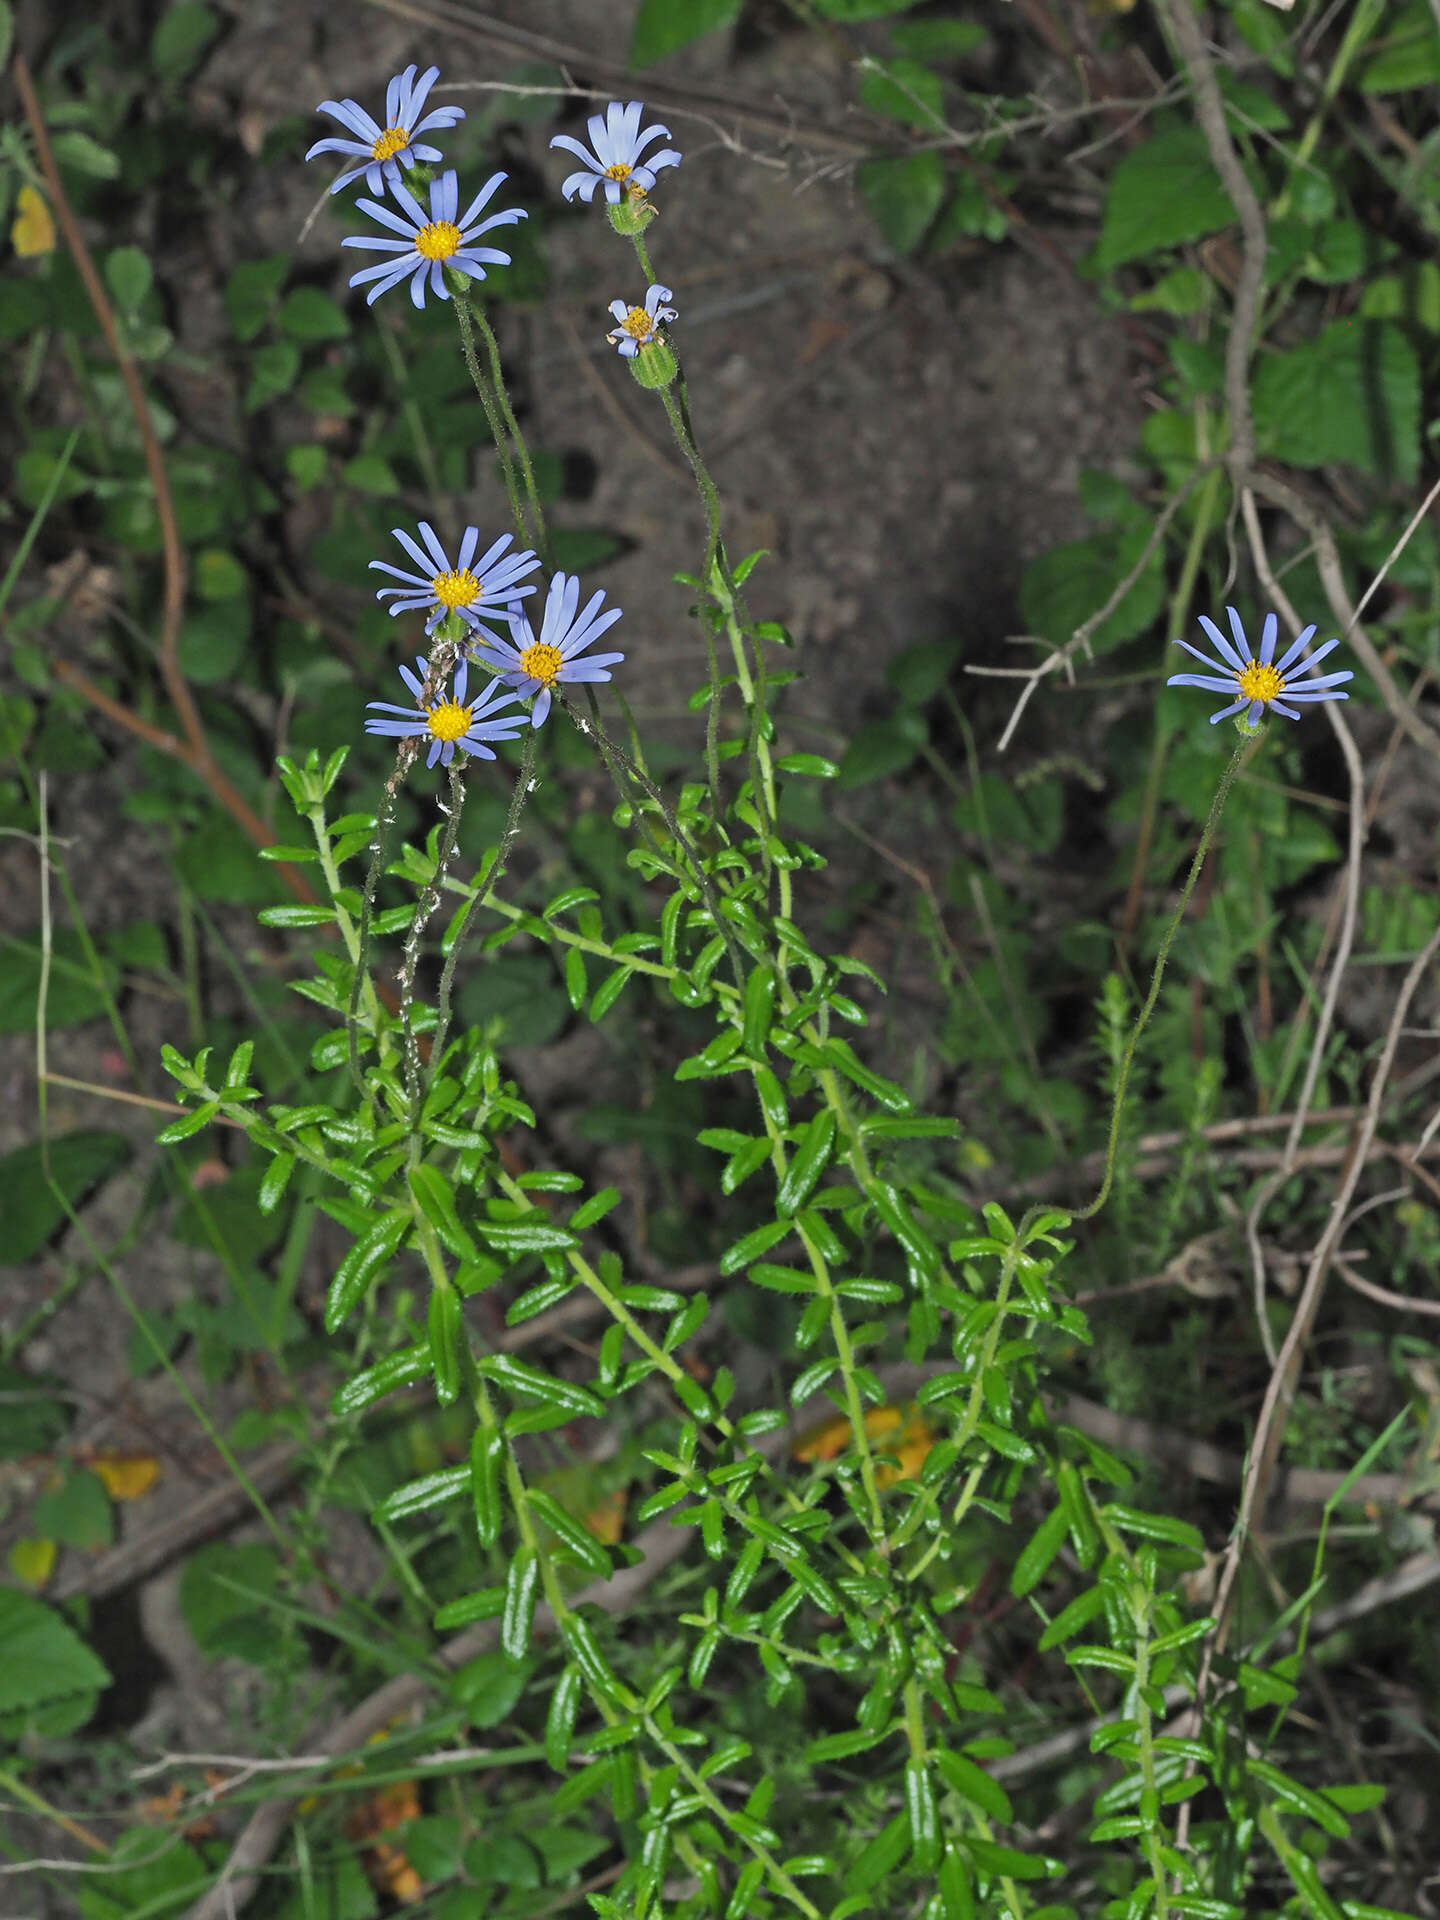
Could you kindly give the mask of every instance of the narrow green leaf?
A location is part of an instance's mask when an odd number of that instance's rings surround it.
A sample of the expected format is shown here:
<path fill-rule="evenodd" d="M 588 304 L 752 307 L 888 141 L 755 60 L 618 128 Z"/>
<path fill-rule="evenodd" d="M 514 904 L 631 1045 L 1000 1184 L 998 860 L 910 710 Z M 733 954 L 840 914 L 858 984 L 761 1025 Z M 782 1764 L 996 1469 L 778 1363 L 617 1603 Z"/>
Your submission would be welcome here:
<path fill-rule="evenodd" d="M 459 1258 L 477 1260 L 480 1256 L 473 1240 L 459 1218 L 453 1189 L 449 1180 L 433 1163 L 426 1162 L 409 1169 L 407 1178 L 410 1190 L 417 1204 L 448 1250 Z"/>
<path fill-rule="evenodd" d="M 327 1294 L 325 1325 L 327 1333 L 336 1332 L 368 1287 L 395 1254 L 406 1232 L 414 1223 L 409 1208 L 396 1208 L 379 1218 L 345 1255 L 336 1271 Z"/>
<path fill-rule="evenodd" d="M 804 1140 L 791 1161 L 777 1192 L 777 1210 L 781 1215 L 792 1216 L 804 1205 L 829 1163 L 833 1151 L 836 1127 L 834 1110 L 826 1106 L 809 1123 Z"/>
<path fill-rule="evenodd" d="M 194 1135 L 208 1125 L 220 1109 L 220 1102 L 212 1100 L 205 1103 L 199 1108 L 171 1124 L 156 1135 L 156 1143 L 164 1145 L 175 1144 Z"/>
<path fill-rule="evenodd" d="M 1335 1839 L 1349 1838 L 1350 1826 L 1337 1808 L 1324 1796 L 1294 1780 L 1277 1767 L 1260 1758 L 1247 1758 L 1245 1762 L 1246 1772 L 1269 1788 L 1277 1800 L 1290 1809 L 1302 1814 Z"/>
<path fill-rule="evenodd" d="M 1030 1592 L 1043 1577 L 1062 1546 L 1067 1532 L 1067 1519 L 1063 1508 L 1058 1506 L 1049 1513 L 1018 1556 L 1011 1577 L 1011 1590 L 1018 1598 Z"/>
<path fill-rule="evenodd" d="M 478 1538 L 481 1548 L 487 1550 L 498 1540 L 502 1519 L 501 1481 L 505 1446 L 504 1433 L 497 1427 L 479 1426 L 472 1436 L 470 1455 L 470 1478 Z"/>
<path fill-rule="evenodd" d="M 508 1572 L 500 1637 L 501 1649 L 512 1661 L 522 1659 L 528 1651 L 538 1590 L 540 1568 L 537 1556 L 528 1544 L 522 1544 L 517 1550 Z"/>
<path fill-rule="evenodd" d="M 462 1302 L 453 1285 L 447 1282 L 432 1284 L 428 1312 L 428 1328 L 432 1367 L 437 1399 L 442 1407 L 452 1405 L 458 1397 L 461 1383 Z"/>
<path fill-rule="evenodd" d="M 769 965 L 760 964 L 753 968 L 746 981 L 743 1009 L 742 1043 L 746 1053 L 756 1058 L 762 1058 L 773 1015 L 776 989 L 775 972 Z"/>
<path fill-rule="evenodd" d="M 431 1371 L 431 1351 L 428 1342 L 399 1351 L 360 1373 L 337 1390 L 331 1401 L 333 1413 L 341 1417 L 359 1412 L 392 1391 L 425 1377 Z"/>
<path fill-rule="evenodd" d="M 540 1489 L 526 1488 L 526 1501 L 553 1532 L 581 1567 L 594 1578 L 607 1579 L 613 1570 L 610 1557 L 601 1543 L 584 1527 L 570 1516 L 552 1496 Z"/>
<path fill-rule="evenodd" d="M 604 1414 L 605 1404 L 592 1390 L 577 1383 L 559 1379 L 536 1367 L 508 1355 L 488 1355 L 478 1361 L 479 1372 L 512 1392 L 531 1396 L 574 1417 L 598 1417 Z"/>
<path fill-rule="evenodd" d="M 977 1806 L 991 1819 L 1009 1825 L 1014 1818 L 1010 1800 L 1003 1786 L 968 1756 L 946 1748 L 936 1748 L 933 1753 L 936 1766 L 948 1785 L 963 1798 Z"/>
<path fill-rule="evenodd" d="M 553 1771 L 564 1773 L 566 1769 L 581 1697 L 582 1679 L 580 1668 L 574 1662 L 567 1664 L 551 1697 L 547 1714 L 544 1736 L 545 1757 Z"/>
<path fill-rule="evenodd" d="M 264 908 L 256 915 L 262 925 L 283 928 L 296 928 L 335 924 L 335 911 L 333 907 L 298 905 L 287 905 Z"/>
<path fill-rule="evenodd" d="M 280 1153 L 273 1158 L 262 1179 L 257 1195 L 257 1207 L 262 1214 L 268 1214 L 274 1211 L 283 1197 L 296 1164 L 296 1155 L 288 1153 Z"/>
<path fill-rule="evenodd" d="M 438 1471 L 409 1482 L 386 1497 L 372 1512 L 376 1523 L 389 1523 L 425 1511 L 459 1496 L 464 1492 L 469 1480 L 469 1470 L 467 1465 Z"/>

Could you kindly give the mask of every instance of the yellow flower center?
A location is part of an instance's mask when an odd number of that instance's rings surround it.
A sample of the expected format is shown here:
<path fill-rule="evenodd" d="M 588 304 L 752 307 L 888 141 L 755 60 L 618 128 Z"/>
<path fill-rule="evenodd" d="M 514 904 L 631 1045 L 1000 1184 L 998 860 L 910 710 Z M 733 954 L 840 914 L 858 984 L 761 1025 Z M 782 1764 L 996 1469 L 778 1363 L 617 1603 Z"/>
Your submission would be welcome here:
<path fill-rule="evenodd" d="M 425 258 L 432 260 L 444 260 L 453 255 L 461 246 L 461 231 L 454 223 L 444 220 L 428 223 L 417 233 L 415 245 L 418 253 Z"/>
<path fill-rule="evenodd" d="M 603 177 L 620 182 L 624 181 L 630 176 L 632 169 L 627 163 L 616 162 L 605 169 Z"/>
<path fill-rule="evenodd" d="M 1262 665 L 1252 659 L 1239 676 L 1238 689 L 1244 698 L 1268 703 L 1283 691 L 1284 681 L 1273 665 Z"/>
<path fill-rule="evenodd" d="M 642 345 L 649 344 L 654 338 L 656 331 L 656 322 L 646 310 L 640 307 L 631 307 L 621 325 L 621 330 L 635 339 Z"/>
<path fill-rule="evenodd" d="M 481 585 L 472 572 L 467 569 L 459 572 L 452 570 L 436 576 L 432 579 L 432 587 L 439 602 L 449 609 L 468 605 L 480 596 Z"/>
<path fill-rule="evenodd" d="M 520 665 L 526 673 L 547 687 L 554 683 L 563 664 L 563 656 L 558 648 L 548 645 L 536 643 L 524 650 L 520 656 Z"/>
<path fill-rule="evenodd" d="M 408 129 L 396 126 L 387 130 L 372 145 L 372 156 L 378 163 L 391 159 L 409 144 L 410 134 Z"/>
<path fill-rule="evenodd" d="M 431 734 L 442 741 L 451 742 L 461 739 L 470 729 L 472 712 L 471 706 L 462 706 L 451 698 L 431 708 L 427 716 L 427 723 Z"/>

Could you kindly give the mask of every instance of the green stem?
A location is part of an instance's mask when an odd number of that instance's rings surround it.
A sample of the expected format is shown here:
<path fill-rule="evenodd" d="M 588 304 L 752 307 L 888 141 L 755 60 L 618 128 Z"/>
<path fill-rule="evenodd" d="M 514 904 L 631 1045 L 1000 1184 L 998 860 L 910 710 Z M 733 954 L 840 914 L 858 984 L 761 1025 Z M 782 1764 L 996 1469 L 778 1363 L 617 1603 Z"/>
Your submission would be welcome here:
<path fill-rule="evenodd" d="M 453 301 L 461 338 L 462 352 L 501 462 L 502 474 L 516 530 L 521 543 L 528 545 L 537 537 L 527 525 L 519 486 L 504 424 L 495 397 L 480 365 L 476 349 L 469 302 L 465 296 L 457 294 Z"/>
<path fill-rule="evenodd" d="M 440 981 L 437 1025 L 433 1039 L 426 1093 L 438 1069 L 452 1016 L 451 999 L 455 972 L 475 908 L 503 877 L 519 829 L 521 816 L 532 786 L 536 757 L 536 731 L 531 726 L 524 736 L 520 774 L 512 793 L 507 820 L 496 858 L 489 870 L 482 872 L 460 918 L 444 964 Z"/>
<path fill-rule="evenodd" d="M 511 405 L 503 374 L 498 344 L 483 307 L 474 304 L 472 311 L 484 339 L 491 372 L 491 384 L 520 464 L 538 545 L 548 571 L 555 570 L 550 538 L 527 444 Z"/>
<path fill-rule="evenodd" d="M 1113 1101 L 1104 1178 L 1094 1201 L 1071 1216 L 1075 1220 L 1091 1219 L 1108 1200 L 1114 1177 L 1125 1096 L 1136 1049 L 1156 1004 L 1169 952 L 1198 878 L 1231 786 L 1260 736 L 1252 735 L 1240 741 L 1222 775 L 1176 909 L 1159 947 L 1148 994 L 1123 1053 Z"/>
<path fill-rule="evenodd" d="M 417 1157 L 421 1144 L 418 1128 L 426 1088 L 422 1076 L 418 1034 L 414 1025 L 414 990 L 423 930 L 440 899 L 444 877 L 454 856 L 465 790 L 459 766 L 453 762 L 449 768 L 449 804 L 439 803 L 448 816 L 438 852 L 435 874 L 420 895 L 406 935 L 401 972 L 401 1021 L 412 1155 Z"/>
<path fill-rule="evenodd" d="M 645 278 L 647 292 L 649 286 L 656 283 L 656 278 L 642 234 L 638 231 L 632 233 L 630 237 L 642 272 Z"/>
<path fill-rule="evenodd" d="M 583 716 L 569 700 L 565 701 L 566 710 L 581 733 L 596 744 L 622 797 L 629 798 L 622 773 L 645 793 L 659 810 L 667 829 L 688 860 L 692 873 L 709 909 L 716 930 L 724 940 L 735 978 L 737 990 L 743 997 L 746 973 L 738 945 L 721 910 L 720 900 L 698 851 L 659 789 L 639 765 L 610 739 L 600 722 L 592 696 L 590 717 Z"/>

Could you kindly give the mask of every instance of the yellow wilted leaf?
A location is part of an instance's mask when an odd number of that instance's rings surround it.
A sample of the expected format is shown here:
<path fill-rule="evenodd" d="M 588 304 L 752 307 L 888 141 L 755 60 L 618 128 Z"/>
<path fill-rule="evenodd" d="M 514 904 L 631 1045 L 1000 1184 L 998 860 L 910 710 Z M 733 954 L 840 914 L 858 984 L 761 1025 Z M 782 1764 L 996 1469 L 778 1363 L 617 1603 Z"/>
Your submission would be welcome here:
<path fill-rule="evenodd" d="M 21 185 L 17 198 L 17 216 L 13 223 L 11 233 L 12 244 L 17 255 L 27 257 L 43 255 L 53 251 L 56 243 L 56 232 L 54 222 L 45 200 L 32 185 Z"/>
<path fill-rule="evenodd" d="M 628 1490 L 622 1485 L 601 1498 L 583 1517 L 582 1523 L 601 1544 L 608 1545 L 616 1544 L 621 1537 L 628 1499 Z"/>
<path fill-rule="evenodd" d="M 883 1443 L 883 1450 L 896 1456 L 899 1467 L 882 1466 L 877 1472 L 877 1484 L 882 1488 L 901 1478 L 915 1477 L 934 1442 L 935 1435 L 913 1407 L 886 1406 L 869 1410 L 865 1416 L 865 1429 L 870 1440 Z M 851 1442 L 850 1422 L 839 1415 L 804 1433 L 796 1444 L 792 1454 L 799 1460 L 828 1460 L 836 1458 Z"/>
<path fill-rule="evenodd" d="M 376 1889 L 403 1904 L 417 1904 L 425 1895 L 424 1881 L 402 1850 L 384 1842 L 378 1842 L 364 1855 L 369 1878 Z"/>
<path fill-rule="evenodd" d="M 367 1873 L 374 1887 L 405 1904 L 414 1904 L 424 1896 L 424 1882 L 403 1851 L 378 1836 L 420 1816 L 421 1809 L 416 1782 L 409 1780 L 389 1783 L 370 1794 L 353 1809 L 346 1822 L 347 1834 L 361 1845 Z"/>
<path fill-rule="evenodd" d="M 7 1556 L 9 1567 L 19 1580 L 32 1587 L 44 1587 L 52 1572 L 57 1555 L 57 1543 L 52 1538 L 22 1538 L 12 1545 Z"/>
<path fill-rule="evenodd" d="M 109 1496 L 116 1501 L 136 1500 L 154 1485 L 160 1475 L 160 1462 L 153 1456 L 123 1454 L 114 1452 L 97 1452 L 85 1462 L 101 1480 Z"/>

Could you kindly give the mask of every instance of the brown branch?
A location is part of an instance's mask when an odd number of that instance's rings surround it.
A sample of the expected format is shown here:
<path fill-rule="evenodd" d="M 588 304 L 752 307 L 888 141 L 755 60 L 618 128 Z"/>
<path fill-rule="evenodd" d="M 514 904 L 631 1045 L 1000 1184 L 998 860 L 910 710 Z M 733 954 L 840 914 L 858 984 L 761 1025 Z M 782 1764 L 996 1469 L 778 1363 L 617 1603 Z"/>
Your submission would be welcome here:
<path fill-rule="evenodd" d="M 1268 1496 L 1298 1382 L 1301 1362 L 1360 1174 L 1374 1138 L 1385 1093 L 1411 1000 L 1440 950 L 1440 933 L 1438 929 L 1409 969 L 1398 994 L 1366 1106 L 1351 1143 L 1351 1151 L 1330 1205 L 1327 1222 L 1313 1253 L 1307 1275 L 1269 1383 L 1255 1431 L 1237 1520 L 1227 1548 L 1214 1602 L 1215 1631 L 1207 1641 L 1196 1694 L 1197 1709 L 1203 1700 L 1215 1652 L 1222 1650 L 1229 1632 L 1235 1587 L 1247 1540 Z"/>
<path fill-rule="evenodd" d="M 115 722 L 189 768 L 206 784 L 216 800 L 260 847 L 274 843 L 274 833 L 247 802 L 214 760 L 196 702 L 178 662 L 178 639 L 186 591 L 186 562 L 176 523 L 172 491 L 136 363 L 122 341 L 112 307 L 69 202 L 54 157 L 42 110 L 24 55 L 17 51 L 12 62 L 12 77 L 27 120 L 55 216 L 103 334 L 122 377 L 139 432 L 161 532 L 164 581 L 162 617 L 158 651 L 161 677 L 184 732 L 183 740 L 151 724 L 119 703 L 62 659 L 56 661 L 56 676 Z M 280 866 L 282 878 L 299 900 L 313 901 L 316 897 L 298 867 Z"/>
<path fill-rule="evenodd" d="M 178 663 L 178 633 L 183 611 L 186 576 L 185 558 L 178 534 L 169 480 L 135 362 L 121 340 L 114 313 L 70 205 L 56 165 L 43 114 L 23 53 L 15 52 L 11 73 L 35 142 L 36 154 L 60 228 L 110 350 L 120 371 L 137 424 L 160 523 L 164 566 L 164 594 L 160 649 L 161 670 L 172 702 L 180 716 L 195 762 L 209 762 L 209 750 L 200 716 Z"/>

